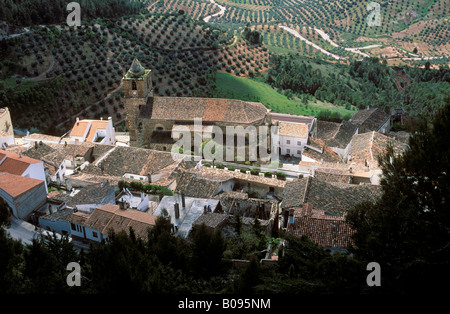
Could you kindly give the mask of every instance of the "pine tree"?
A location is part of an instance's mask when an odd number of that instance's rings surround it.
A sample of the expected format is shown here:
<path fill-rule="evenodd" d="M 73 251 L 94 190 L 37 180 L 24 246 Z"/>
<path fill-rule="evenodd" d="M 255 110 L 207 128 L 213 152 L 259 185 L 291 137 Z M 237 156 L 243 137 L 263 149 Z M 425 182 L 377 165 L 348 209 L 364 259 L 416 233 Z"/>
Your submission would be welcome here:
<path fill-rule="evenodd" d="M 353 252 L 357 258 L 368 262 L 375 261 L 381 265 L 382 289 L 389 292 L 432 291 L 445 284 L 444 274 L 448 273 L 450 258 L 450 181 L 449 177 L 450 167 L 450 140 L 448 136 L 450 132 L 450 99 L 447 99 L 446 104 L 438 113 L 432 123 L 424 121 L 417 132 L 411 136 L 408 149 L 402 156 L 394 157 L 392 147 L 380 161 L 383 171 L 382 189 L 384 193 L 375 204 L 365 203 L 358 206 L 347 214 L 347 220 L 355 230 Z"/>

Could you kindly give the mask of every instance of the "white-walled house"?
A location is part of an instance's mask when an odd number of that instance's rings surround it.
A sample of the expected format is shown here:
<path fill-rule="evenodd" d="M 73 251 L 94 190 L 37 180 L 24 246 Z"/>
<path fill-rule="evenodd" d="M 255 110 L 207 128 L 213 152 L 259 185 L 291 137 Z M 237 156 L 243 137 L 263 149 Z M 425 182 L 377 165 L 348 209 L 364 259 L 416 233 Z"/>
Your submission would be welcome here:
<path fill-rule="evenodd" d="M 34 210 L 45 204 L 47 198 L 47 194 L 45 181 L 22 176 L 0 171 L 0 196 L 7 204 L 13 216 L 19 219 L 26 220 Z"/>
<path fill-rule="evenodd" d="M 279 121 L 278 124 L 279 146 L 281 156 L 282 155 L 289 155 L 297 157 L 301 157 L 304 146 L 308 143 L 308 125 L 303 123 L 297 123 L 291 122 Z"/>
<path fill-rule="evenodd" d="M 148 229 L 153 227 L 156 222 L 156 216 L 151 214 L 128 208 L 122 205 L 106 204 L 98 207 L 90 214 L 79 212 L 74 212 L 68 220 L 71 226 L 71 236 L 78 239 L 99 242 L 103 240 L 107 240 L 109 231 L 112 230 L 116 233 L 122 231 L 129 233 L 130 228 L 132 228 L 136 236 L 145 239 L 148 235 Z"/>
<path fill-rule="evenodd" d="M 116 144 L 115 131 L 113 124 L 112 119 L 110 116 L 107 120 L 90 120 L 86 119 L 80 120 L 78 117 L 71 131 L 70 132 L 69 137 L 71 142 L 87 142 L 103 144 L 112 145 Z"/>
<path fill-rule="evenodd" d="M 28 157 L 21 154 L 20 155 L 15 153 L 3 150 L 0 150 L 0 172 L 5 172 L 21 176 L 35 179 L 44 181 L 45 190 L 48 194 L 48 191 L 46 181 L 46 174 L 44 169 L 44 165 L 43 161 Z"/>

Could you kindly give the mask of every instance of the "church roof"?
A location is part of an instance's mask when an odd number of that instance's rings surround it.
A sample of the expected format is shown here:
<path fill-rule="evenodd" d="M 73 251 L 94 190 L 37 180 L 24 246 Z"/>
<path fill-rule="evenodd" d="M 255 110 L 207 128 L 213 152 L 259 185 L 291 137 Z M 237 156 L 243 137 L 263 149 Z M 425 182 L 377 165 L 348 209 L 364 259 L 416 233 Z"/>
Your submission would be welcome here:
<path fill-rule="evenodd" d="M 179 97 L 156 97 L 149 99 L 152 103 L 147 106 L 142 106 L 151 108 L 151 110 L 142 109 L 141 116 L 153 119 L 165 120 L 188 121 L 192 121 L 196 118 L 202 118 L 203 121 L 216 122 L 221 122 L 242 123 L 247 124 L 264 119 L 268 110 L 263 104 L 255 102 L 248 102 L 240 100 L 231 99 L 209 98 Z"/>

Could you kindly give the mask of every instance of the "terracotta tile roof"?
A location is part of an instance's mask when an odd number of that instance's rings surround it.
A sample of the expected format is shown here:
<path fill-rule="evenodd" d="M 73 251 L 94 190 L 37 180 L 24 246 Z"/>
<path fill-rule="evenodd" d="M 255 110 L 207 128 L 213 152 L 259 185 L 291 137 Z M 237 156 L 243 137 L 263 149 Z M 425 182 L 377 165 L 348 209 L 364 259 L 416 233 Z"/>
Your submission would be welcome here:
<path fill-rule="evenodd" d="M 348 172 L 350 171 L 345 171 L 337 169 L 321 168 L 319 168 L 315 170 L 314 174 L 314 178 L 326 182 L 336 182 L 350 184 L 352 181 L 352 174 Z"/>
<path fill-rule="evenodd" d="M 287 182 L 283 191 L 282 196 L 282 204 L 283 208 L 286 208 L 302 206 L 304 202 L 303 200 L 305 195 L 309 179 L 308 177 L 304 177 L 306 178 L 297 179 Z"/>
<path fill-rule="evenodd" d="M 343 163 L 342 158 L 322 141 L 318 139 L 315 139 L 310 137 L 308 142 L 308 146 L 305 146 L 302 155 L 304 155 L 319 162 Z M 323 152 L 321 154 L 315 150 L 308 147 L 311 146 Z"/>
<path fill-rule="evenodd" d="M 116 232 L 123 231 L 129 233 L 129 227 L 133 228 L 137 236 L 143 238 L 147 238 L 147 229 L 153 227 L 156 222 L 156 216 L 133 209 L 121 210 L 118 205 L 112 204 L 105 204 L 97 208 L 89 215 L 81 214 L 80 216 L 79 212 L 72 214 L 70 221 L 73 222 L 82 224 L 90 228 L 98 230 L 106 235 L 110 229 Z"/>
<path fill-rule="evenodd" d="M 274 187 L 284 188 L 287 181 L 266 177 L 239 172 L 222 169 L 207 167 L 202 166 L 200 170 L 200 177 L 213 180 L 220 180 L 224 181 L 228 180 L 232 178 L 237 180 L 261 184 Z M 197 169 L 193 168 L 188 170 L 188 171 L 197 173 Z"/>
<path fill-rule="evenodd" d="M 98 129 L 106 129 L 109 120 L 89 120 L 86 119 L 82 120 L 78 121 L 80 122 L 75 122 L 75 123 L 71 131 L 69 136 L 82 137 L 86 134 L 86 138 L 85 141 L 88 142 L 93 142 L 96 133 Z"/>
<path fill-rule="evenodd" d="M 287 231 L 297 237 L 306 236 L 312 241 L 321 246 L 329 248 L 338 248 L 343 249 L 348 247 L 348 245 L 352 243 L 351 236 L 354 232 L 348 224 L 344 221 L 344 217 L 342 216 L 337 217 L 324 215 L 322 211 L 315 210 L 311 207 L 307 209 L 303 208 L 296 208 L 294 212 L 294 224 L 288 223 Z"/>
<path fill-rule="evenodd" d="M 401 154 L 407 149 L 408 145 L 402 142 L 395 140 L 390 137 L 380 133 L 372 131 L 365 133 L 352 136 L 352 141 L 349 153 L 352 162 L 355 162 L 361 164 L 369 163 L 370 168 L 378 168 L 378 156 L 385 154 L 387 151 L 387 147 L 390 143 L 393 146 L 395 154 Z"/>
<path fill-rule="evenodd" d="M 278 123 L 278 132 L 280 136 L 287 136 L 301 138 L 307 138 L 308 136 L 308 127 L 307 125 L 302 123 L 298 123 L 286 122 L 281 121 L 279 122 Z"/>
<path fill-rule="evenodd" d="M 300 123 L 307 124 L 309 129 L 311 129 L 311 127 L 315 118 L 315 117 L 311 116 L 293 115 L 288 114 L 271 112 L 272 123 L 274 123 L 278 121 L 290 122 L 295 123 Z"/>
<path fill-rule="evenodd" d="M 145 117 L 154 119 L 184 121 L 192 121 L 196 118 L 202 118 L 203 121 L 214 122 L 251 123 L 263 119 L 268 111 L 266 107 L 260 103 L 251 102 L 247 102 L 239 100 L 214 98 L 173 97 L 156 97 L 149 98 L 149 102 L 146 106 L 142 106 L 142 109 L 140 113 L 141 117 Z"/>
<path fill-rule="evenodd" d="M 351 119 L 351 123 L 359 126 L 359 132 L 362 133 L 362 132 L 377 131 L 390 116 L 390 115 L 384 112 L 378 108 L 373 108 L 371 109 L 361 110 L 356 113 Z"/>
<path fill-rule="evenodd" d="M 98 129 L 106 129 L 108 122 L 108 120 L 92 120 L 92 123 L 90 128 L 86 137 L 86 142 L 93 142 L 95 135 Z"/>
<path fill-rule="evenodd" d="M 71 131 L 69 136 L 82 137 L 86 134 L 87 128 L 89 125 L 90 124 L 89 121 L 83 120 L 82 121 L 76 122 L 73 127 Z"/>
<path fill-rule="evenodd" d="M 302 207 L 306 202 L 309 203 L 317 209 L 322 210 L 329 215 L 341 215 L 354 207 L 355 205 L 364 201 L 374 201 L 381 195 L 381 187 L 367 184 L 362 185 L 358 185 L 330 182 L 325 182 L 313 177 L 310 177 L 292 181 L 287 183 L 282 196 L 282 208 L 298 207 Z"/>
<path fill-rule="evenodd" d="M 25 193 L 41 185 L 44 185 L 44 181 L 13 174 L 5 172 L 0 172 L 0 188 L 8 194 L 15 199 L 19 197 Z"/>
<path fill-rule="evenodd" d="M 221 213 L 204 213 L 194 222 L 193 226 L 204 224 L 208 227 L 215 229 L 222 226 L 226 223 L 227 217 L 228 215 Z"/>
<path fill-rule="evenodd" d="M 186 196 L 198 198 L 213 198 L 218 190 L 220 186 L 222 181 L 209 179 L 197 176 L 196 174 L 188 172 L 181 172 L 177 177 L 176 182 L 177 180 L 176 193 L 184 193 Z"/>
<path fill-rule="evenodd" d="M 103 167 L 103 175 L 122 176 L 127 173 L 145 176 L 149 174 L 159 173 L 163 169 L 179 161 L 174 160 L 170 152 L 165 152 L 133 147 L 121 146 L 115 146 L 115 149 L 100 162 L 99 166 Z"/>
<path fill-rule="evenodd" d="M 41 163 L 42 161 L 32 158 L 25 156 L 21 156 L 15 153 L 3 150 L 0 150 L 0 172 L 6 172 L 18 175 L 22 175 L 27 168 L 32 164 Z M 6 158 L 2 163 L 1 161 L 5 156 Z"/>
<path fill-rule="evenodd" d="M 342 123 L 338 124 L 330 122 L 319 121 L 317 129 L 317 138 L 323 141 L 328 147 L 346 148 L 350 142 L 353 135 L 357 132 L 358 126 L 348 121 L 343 121 Z"/>

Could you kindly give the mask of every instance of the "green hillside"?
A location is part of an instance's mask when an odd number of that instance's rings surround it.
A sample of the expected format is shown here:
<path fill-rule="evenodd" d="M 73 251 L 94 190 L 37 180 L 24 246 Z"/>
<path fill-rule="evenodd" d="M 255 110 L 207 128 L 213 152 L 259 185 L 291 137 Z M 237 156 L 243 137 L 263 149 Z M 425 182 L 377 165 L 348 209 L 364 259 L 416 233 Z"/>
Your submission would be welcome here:
<path fill-rule="evenodd" d="M 239 99 L 250 101 L 255 101 L 263 103 L 266 107 L 276 112 L 303 115 L 317 116 L 327 110 L 333 113 L 338 113 L 340 117 L 344 118 L 353 115 L 356 111 L 347 109 L 340 107 L 336 107 L 329 103 L 319 101 L 310 96 L 298 97 L 292 95 L 288 98 L 286 95 L 279 92 L 268 84 L 255 79 L 238 77 L 226 73 L 216 72 L 216 89 L 213 97 Z"/>

